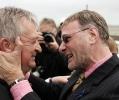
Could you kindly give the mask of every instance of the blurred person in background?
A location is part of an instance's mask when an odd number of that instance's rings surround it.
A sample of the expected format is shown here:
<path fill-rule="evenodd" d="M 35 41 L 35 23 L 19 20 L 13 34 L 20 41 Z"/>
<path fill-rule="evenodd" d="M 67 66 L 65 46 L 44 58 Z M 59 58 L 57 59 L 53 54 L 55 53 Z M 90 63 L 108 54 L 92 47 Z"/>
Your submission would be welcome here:
<path fill-rule="evenodd" d="M 107 43 L 108 43 L 109 48 L 112 53 L 114 53 L 118 54 L 118 46 L 113 38 L 110 36 Z"/>
<path fill-rule="evenodd" d="M 40 44 L 42 48 L 42 53 L 38 53 L 36 57 L 36 62 L 38 67 L 39 66 L 37 70 L 38 70 L 39 74 L 39 77 L 45 79 L 49 78 L 50 77 L 66 75 L 70 74 L 70 72 L 67 66 L 68 65 L 67 60 L 67 59 L 63 54 L 58 51 L 59 45 L 58 41 L 57 43 L 57 37 L 56 39 L 57 33 L 57 28 L 54 20 L 49 18 L 45 18 L 41 20 L 39 26 L 38 31 L 42 32 L 44 36 L 44 37 L 44 40 L 45 38 L 47 39 L 51 38 L 51 41 L 49 41 L 45 40 L 45 42 L 45 43 Z M 45 37 L 46 36 L 47 34 L 47 37 Z"/>

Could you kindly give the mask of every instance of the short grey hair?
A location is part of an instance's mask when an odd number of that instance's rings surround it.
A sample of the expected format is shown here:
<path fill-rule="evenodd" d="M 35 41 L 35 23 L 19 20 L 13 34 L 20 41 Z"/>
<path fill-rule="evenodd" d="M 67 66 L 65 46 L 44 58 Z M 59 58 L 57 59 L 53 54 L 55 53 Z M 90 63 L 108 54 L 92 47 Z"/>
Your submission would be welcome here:
<path fill-rule="evenodd" d="M 37 25 L 35 16 L 30 12 L 22 9 L 21 8 L 9 7 L 3 7 L 5 8 L 1 8 L 0 11 L 0 37 L 5 37 L 13 41 L 15 41 L 16 37 L 23 33 L 24 33 L 25 29 L 22 27 L 22 23 L 20 23 L 21 19 L 24 18 L 25 18 L 32 23 L 37 27 L 39 26 Z"/>

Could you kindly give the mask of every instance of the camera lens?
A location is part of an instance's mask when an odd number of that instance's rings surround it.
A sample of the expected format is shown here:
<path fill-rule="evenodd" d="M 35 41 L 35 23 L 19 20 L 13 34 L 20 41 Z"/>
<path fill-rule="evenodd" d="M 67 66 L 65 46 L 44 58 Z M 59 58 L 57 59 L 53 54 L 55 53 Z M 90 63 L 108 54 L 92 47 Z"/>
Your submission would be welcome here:
<path fill-rule="evenodd" d="M 46 43 L 53 42 L 52 34 L 51 33 L 43 32 L 44 39 Z"/>

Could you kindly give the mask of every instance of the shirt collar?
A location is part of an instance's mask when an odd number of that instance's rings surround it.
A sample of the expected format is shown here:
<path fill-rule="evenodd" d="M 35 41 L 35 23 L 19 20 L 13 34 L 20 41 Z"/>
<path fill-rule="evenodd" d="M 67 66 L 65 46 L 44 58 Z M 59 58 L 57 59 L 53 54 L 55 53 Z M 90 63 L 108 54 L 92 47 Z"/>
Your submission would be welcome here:
<path fill-rule="evenodd" d="M 97 62 L 91 66 L 86 70 L 84 74 L 85 75 L 85 79 L 86 78 L 92 73 L 99 67 L 106 61 L 110 58 L 112 57 L 112 53 L 109 54 L 102 59 Z"/>

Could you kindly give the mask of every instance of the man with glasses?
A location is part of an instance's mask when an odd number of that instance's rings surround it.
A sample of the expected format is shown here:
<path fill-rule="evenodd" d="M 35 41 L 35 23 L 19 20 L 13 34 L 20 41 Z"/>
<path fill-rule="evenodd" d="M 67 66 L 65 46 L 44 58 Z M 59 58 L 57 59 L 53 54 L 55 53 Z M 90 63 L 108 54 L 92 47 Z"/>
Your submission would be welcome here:
<path fill-rule="evenodd" d="M 119 90 L 118 92 L 119 84 L 119 60 L 117 56 L 117 55 L 111 53 L 108 46 L 107 42 L 109 38 L 108 26 L 104 18 L 97 13 L 93 11 L 88 10 L 84 10 L 74 14 L 66 19 L 63 24 L 61 29 L 62 35 L 62 42 L 60 46 L 59 51 L 65 54 L 68 58 L 68 68 L 73 71 L 73 73 L 66 84 L 63 88 L 61 93 L 60 94 L 60 98 L 58 95 L 56 100 L 59 98 L 59 100 L 119 100 Z M 51 87 L 45 91 L 45 89 L 49 87 L 48 84 L 44 86 L 44 84 L 41 84 L 41 80 L 35 79 L 31 77 L 30 75 L 29 80 L 32 85 L 32 87 L 37 86 L 37 94 L 40 95 L 40 91 L 44 93 L 46 97 L 49 96 L 49 99 L 53 99 L 57 95 L 49 95 L 50 93 L 46 92 L 50 90 L 55 87 Z M 42 88 L 43 89 L 44 87 L 44 91 L 39 90 Z M 57 94 L 58 90 L 58 88 L 56 92 Z"/>
<path fill-rule="evenodd" d="M 60 100 L 111 100 L 118 100 L 119 98 L 119 90 L 118 92 L 119 84 L 119 60 L 116 54 L 112 54 L 110 50 L 109 49 L 107 42 L 109 38 L 108 26 L 104 18 L 97 13 L 93 11 L 85 10 L 82 11 L 77 13 L 67 18 L 64 22 L 62 26 L 62 42 L 59 49 L 62 52 L 68 57 L 68 68 L 71 70 L 75 70 L 74 74 L 71 77 L 66 85 L 63 90 L 64 92 L 61 93 Z M 83 78 L 81 80 L 81 78 L 82 73 L 83 74 Z M 75 84 L 79 84 L 76 86 L 75 88 Z"/>

